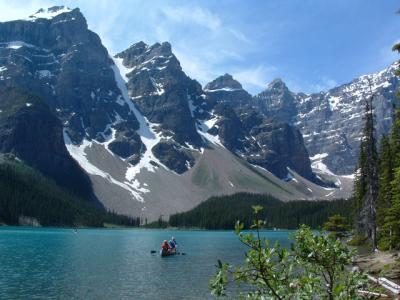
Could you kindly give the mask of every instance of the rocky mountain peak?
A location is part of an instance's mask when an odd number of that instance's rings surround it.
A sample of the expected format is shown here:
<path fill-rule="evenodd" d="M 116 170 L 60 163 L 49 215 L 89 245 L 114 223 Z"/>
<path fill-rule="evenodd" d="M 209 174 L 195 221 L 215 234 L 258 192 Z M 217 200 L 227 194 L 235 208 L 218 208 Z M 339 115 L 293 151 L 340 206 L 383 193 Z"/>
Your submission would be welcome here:
<path fill-rule="evenodd" d="M 156 68 L 158 70 L 162 70 L 166 67 L 172 67 L 181 70 L 179 62 L 176 58 L 174 54 L 172 53 L 171 44 L 167 42 L 160 43 L 156 43 L 151 46 L 141 41 L 132 45 L 127 49 L 119 53 L 114 57 L 121 58 L 125 66 L 129 68 L 133 68 L 136 70 L 142 70 L 140 69 L 149 70 Z"/>
<path fill-rule="evenodd" d="M 214 80 L 210 82 L 205 86 L 205 90 L 207 91 L 220 90 L 224 90 L 228 91 L 233 90 L 243 90 L 242 85 L 229 74 L 225 73 L 224 75 L 218 77 Z"/>
<path fill-rule="evenodd" d="M 282 79 L 281 78 L 277 78 L 268 84 L 267 90 L 278 90 L 283 91 L 281 90 L 287 91 L 288 89 L 286 85 Z"/>
<path fill-rule="evenodd" d="M 172 48 L 170 43 L 168 42 L 164 42 L 160 44 L 159 43 L 155 44 L 157 45 L 157 50 L 161 52 L 159 53 L 162 55 L 172 55 Z"/>
<path fill-rule="evenodd" d="M 272 81 L 264 91 L 254 97 L 254 102 L 266 116 L 275 118 L 284 122 L 292 123 L 293 115 L 297 115 L 296 100 L 293 93 L 289 90 L 284 82 L 279 78 Z"/>
<path fill-rule="evenodd" d="M 131 45 L 129 48 L 122 52 L 123 53 L 136 53 L 137 55 L 143 53 L 149 46 L 144 42 L 142 40 Z"/>
<path fill-rule="evenodd" d="M 197 101 L 202 93 L 200 84 L 188 77 L 183 71 L 178 60 L 172 52 L 171 46 L 168 42 L 156 43 L 150 46 L 140 41 L 115 56 L 117 64 L 122 62 L 129 95 L 139 110 L 147 120 L 155 129 L 160 138 L 159 142 L 148 149 L 149 156 L 154 156 L 162 164 L 179 174 L 188 170 L 194 160 L 187 148 L 188 144 L 198 148 L 204 144 L 196 129 L 196 124 L 189 106 L 189 101 Z"/>

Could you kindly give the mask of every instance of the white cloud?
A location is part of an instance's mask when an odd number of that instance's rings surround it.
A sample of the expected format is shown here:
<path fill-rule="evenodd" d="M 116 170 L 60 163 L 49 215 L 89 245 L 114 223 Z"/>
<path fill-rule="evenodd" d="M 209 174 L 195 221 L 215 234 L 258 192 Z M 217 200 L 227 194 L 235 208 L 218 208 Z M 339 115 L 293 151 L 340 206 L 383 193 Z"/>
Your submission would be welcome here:
<path fill-rule="evenodd" d="M 33 14 L 43 7 L 50 7 L 55 5 L 53 2 L 53 4 L 49 1 L 38 0 L 24 1 L 6 1 L 2 0 L 0 3 L 0 21 L 6 21 L 19 19 L 23 19 Z"/>
<path fill-rule="evenodd" d="M 276 68 L 272 66 L 265 66 L 261 65 L 256 67 L 245 69 L 240 70 L 233 72 L 233 76 L 240 82 L 241 82 L 245 89 L 253 93 L 258 92 L 266 87 L 268 82 L 272 80 L 275 72 Z"/>
<path fill-rule="evenodd" d="M 380 51 L 379 55 L 383 65 L 388 65 L 399 59 L 399 55 L 397 52 L 393 51 L 392 50 L 393 45 L 394 45 L 400 42 L 399 40 L 396 40 L 391 43 L 391 44 L 381 48 Z"/>
<path fill-rule="evenodd" d="M 199 81 L 200 83 L 204 85 L 218 76 L 219 73 L 215 71 L 212 65 L 203 62 L 199 57 L 195 56 L 182 52 L 178 50 L 174 50 L 174 52 L 180 62 L 183 69 L 188 76 Z"/>
<path fill-rule="evenodd" d="M 234 37 L 243 42 L 250 43 L 252 42 L 241 32 L 237 30 L 232 28 L 228 28 L 228 30 Z"/>
<path fill-rule="evenodd" d="M 319 82 L 311 84 L 309 86 L 307 90 L 309 90 L 315 92 L 326 91 L 338 85 L 337 81 L 334 80 L 325 76 L 324 76 L 322 77 L 321 77 Z"/>
<path fill-rule="evenodd" d="M 221 26 L 221 20 L 217 15 L 213 14 L 207 10 L 203 9 L 199 7 L 166 7 L 161 9 L 166 17 L 170 20 L 180 23 L 193 23 L 207 28 L 211 30 L 218 30 Z"/>
<path fill-rule="evenodd" d="M 297 78 L 295 79 L 290 79 L 286 82 L 289 89 L 294 92 L 315 93 L 317 93 L 323 91 L 327 91 L 339 85 L 339 83 L 335 80 L 327 76 L 318 76 L 314 82 L 306 81 L 302 81 Z"/>

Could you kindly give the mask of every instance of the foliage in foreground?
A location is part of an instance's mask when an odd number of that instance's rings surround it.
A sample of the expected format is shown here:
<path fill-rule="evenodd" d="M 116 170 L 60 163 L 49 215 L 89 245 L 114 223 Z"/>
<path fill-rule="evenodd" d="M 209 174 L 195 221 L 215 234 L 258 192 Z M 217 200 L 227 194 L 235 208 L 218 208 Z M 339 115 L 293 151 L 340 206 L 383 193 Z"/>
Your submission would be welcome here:
<path fill-rule="evenodd" d="M 237 222 L 235 231 L 242 243 L 248 247 L 243 265 L 235 267 L 226 263 L 218 262 L 218 272 L 210 283 L 212 293 L 217 296 L 229 296 L 228 287 L 230 283 L 235 282 L 240 287 L 244 288 L 248 291 L 241 294 L 240 298 L 251 299 L 361 299 L 357 292 L 360 287 L 368 287 L 367 275 L 355 270 L 348 270 L 347 266 L 351 264 L 354 253 L 339 240 L 332 236 L 322 233 L 316 234 L 308 227 L 303 225 L 294 235 L 294 243 L 291 250 L 282 247 L 276 242 L 272 247 L 267 240 L 260 237 L 260 229 L 264 226 L 264 222 L 260 220 L 255 220 L 252 226 L 253 232 L 243 233 L 243 223 Z M 257 216 L 262 208 L 258 206 L 254 207 Z"/>

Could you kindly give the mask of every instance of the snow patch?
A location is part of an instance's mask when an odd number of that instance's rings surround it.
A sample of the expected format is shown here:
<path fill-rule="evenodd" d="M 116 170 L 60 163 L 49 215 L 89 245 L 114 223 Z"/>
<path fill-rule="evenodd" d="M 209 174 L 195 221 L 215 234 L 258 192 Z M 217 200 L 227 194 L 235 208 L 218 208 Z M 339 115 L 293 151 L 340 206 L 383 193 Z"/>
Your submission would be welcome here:
<path fill-rule="evenodd" d="M 328 157 L 329 154 L 327 153 L 320 153 L 322 154 L 317 154 L 311 157 L 310 158 L 311 161 L 322 160 L 324 158 Z"/>
<path fill-rule="evenodd" d="M 324 196 L 327 197 L 328 197 L 334 194 L 335 192 L 335 190 L 331 192 Z"/>
<path fill-rule="evenodd" d="M 22 41 L 11 41 L 4 44 L 7 49 L 18 49 L 22 47 L 37 48 L 37 47 L 31 44 L 26 43 Z M 0 43 L 3 44 L 5 43 Z"/>
<path fill-rule="evenodd" d="M 129 181 L 133 180 L 141 170 L 143 168 L 151 172 L 155 172 L 156 168 L 151 162 L 155 162 L 159 165 L 170 171 L 170 170 L 157 159 L 152 152 L 153 147 L 161 141 L 161 133 L 157 133 L 155 130 L 158 125 L 150 123 L 136 108 L 133 102 L 129 97 L 126 82 L 129 78 L 125 75 L 132 70 L 123 66 L 120 70 L 118 66 L 122 65 L 122 59 L 114 58 L 115 63 L 112 67 L 117 85 L 123 95 L 121 99 L 127 104 L 132 112 L 133 112 L 139 123 L 139 128 L 137 132 L 140 136 L 143 143 L 146 147 L 146 151 L 142 155 L 140 161 L 134 166 L 129 167 L 126 173 L 126 179 Z"/>
<path fill-rule="evenodd" d="M 151 81 L 153 85 L 156 89 L 155 95 L 161 96 L 161 95 L 165 93 L 165 91 L 162 84 L 161 83 L 157 83 L 155 79 L 152 77 L 150 77 Z"/>
<path fill-rule="evenodd" d="M 213 89 L 206 89 L 203 91 L 208 92 L 212 92 L 227 91 L 227 92 L 238 91 L 243 90 L 241 89 L 233 88 L 223 87 L 225 88 Z"/>
<path fill-rule="evenodd" d="M 204 139 L 214 144 L 219 146 L 224 147 L 218 135 L 213 135 L 207 132 L 213 127 L 214 127 L 215 123 L 218 122 L 219 118 L 218 116 L 213 116 L 213 118 L 206 120 L 199 120 L 197 126 L 197 131 L 203 138 Z"/>
<path fill-rule="evenodd" d="M 322 173 L 334 176 L 337 176 L 331 171 L 330 171 L 328 167 L 321 161 L 315 161 L 317 162 L 312 162 L 311 166 L 313 170 L 314 168 Z"/>
<path fill-rule="evenodd" d="M 329 101 L 330 109 L 333 110 L 337 109 L 339 103 L 341 99 L 341 97 L 334 96 L 330 96 L 329 99 Z"/>
<path fill-rule="evenodd" d="M 134 69 L 132 68 L 128 68 L 123 65 L 123 58 L 113 57 L 112 58 L 117 68 L 118 73 L 118 75 L 119 73 L 123 80 L 123 86 L 125 86 L 126 82 L 130 81 L 128 80 L 130 79 L 126 76 Z M 114 72 L 115 74 L 115 71 L 113 67 Z M 122 88 L 119 85 L 120 89 Z M 129 98 L 130 97 L 126 98 L 129 99 Z M 118 84 L 118 81 L 117 82 Z M 125 88 L 126 90 L 126 87 Z"/>
<path fill-rule="evenodd" d="M 59 6 L 61 7 L 53 7 L 45 9 L 41 9 L 34 14 L 30 16 L 29 16 L 28 20 L 30 21 L 34 21 L 37 19 L 51 19 L 60 14 L 73 11 L 69 8 L 64 6 Z"/>
<path fill-rule="evenodd" d="M 54 75 L 50 72 L 52 71 L 46 70 L 40 70 L 36 71 L 37 76 L 41 79 L 44 78 L 53 76 Z"/>
<path fill-rule="evenodd" d="M 206 139 L 210 142 L 219 145 L 223 146 L 221 142 L 218 137 L 219 136 L 214 136 L 206 132 L 213 127 L 218 120 L 218 118 L 211 118 L 213 119 L 203 121 L 199 120 L 200 124 L 196 124 L 196 128 L 198 133 L 202 136 L 203 140 Z M 193 100 L 191 99 L 189 95 L 188 96 L 188 103 L 189 109 L 191 113 L 192 118 L 195 118 L 194 112 L 196 111 L 197 107 L 193 104 Z M 189 145 L 190 150 L 198 150 L 193 148 L 193 146 Z M 198 112 L 203 111 L 201 108 Z M 200 148 L 200 152 L 202 153 L 202 151 Z"/>
<path fill-rule="evenodd" d="M 145 202 L 141 194 L 149 192 L 149 190 L 144 188 L 140 188 L 140 184 L 137 182 L 123 182 L 119 181 L 114 178 L 109 174 L 100 169 L 91 163 L 88 159 L 85 150 L 91 147 L 93 143 L 85 139 L 80 145 L 74 145 L 65 129 L 63 131 L 64 142 L 70 155 L 72 156 L 87 173 L 105 178 L 110 183 L 117 185 L 131 193 L 131 194 L 136 200 L 140 202 Z"/>
<path fill-rule="evenodd" d="M 328 167 L 323 163 L 323 159 L 327 157 L 328 157 L 328 153 L 320 153 L 322 154 L 317 154 L 311 157 L 310 158 L 311 163 L 311 167 L 313 170 L 317 170 L 320 173 L 329 175 L 337 177 L 338 176 L 331 171 L 330 171 Z"/>
<path fill-rule="evenodd" d="M 352 174 L 348 175 L 341 175 L 340 177 L 351 179 L 355 180 L 353 179 L 355 179 L 355 174 Z"/>

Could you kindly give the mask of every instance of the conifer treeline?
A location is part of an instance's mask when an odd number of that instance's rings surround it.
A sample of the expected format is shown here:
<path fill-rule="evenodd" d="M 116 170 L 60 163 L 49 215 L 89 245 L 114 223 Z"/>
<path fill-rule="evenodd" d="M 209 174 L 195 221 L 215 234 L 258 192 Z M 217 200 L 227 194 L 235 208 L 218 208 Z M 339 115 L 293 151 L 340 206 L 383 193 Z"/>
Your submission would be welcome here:
<path fill-rule="evenodd" d="M 378 230 L 378 238 L 380 249 L 400 249 L 400 110 L 398 107 L 395 117 L 390 136 L 382 138 L 379 155 L 379 192 L 377 204 L 377 217 L 376 222 Z"/>
<path fill-rule="evenodd" d="M 369 239 L 372 244 L 373 249 L 377 247 L 383 250 L 392 249 L 400 249 L 400 107 L 394 107 L 393 125 L 389 134 L 381 139 L 379 152 L 376 156 L 376 142 L 374 136 L 374 120 L 372 102 L 373 95 L 371 93 L 370 101 L 366 100 L 365 125 L 362 143 L 361 141 L 359 160 L 356 175 L 354 194 L 354 205 L 357 223 L 356 227 L 358 234 Z M 400 44 L 396 44 L 393 49 L 400 52 Z M 397 70 L 397 75 L 400 76 L 400 70 Z"/>
<path fill-rule="evenodd" d="M 37 171 L 17 161 L 1 158 L 0 167 L 0 223 L 4 223 L 10 225 L 18 225 L 20 216 L 34 218 L 43 226 L 90 226 L 101 227 L 106 223 L 129 226 L 139 226 L 139 219 L 122 216 L 112 212 L 107 212 L 103 209 L 97 207 L 92 204 L 73 195 L 60 187 Z"/>
<path fill-rule="evenodd" d="M 245 228 L 249 228 L 254 218 L 252 206 L 259 205 L 264 208 L 261 212 L 260 217 L 266 221 L 266 226 L 270 228 L 297 229 L 301 224 L 305 224 L 313 228 L 321 227 L 328 217 L 337 214 L 344 216 L 350 221 L 351 215 L 351 201 L 347 200 L 325 201 L 297 201 L 283 202 L 270 196 L 253 194 L 240 193 L 228 196 L 213 197 L 202 203 L 193 209 L 187 212 L 175 214 L 171 216 L 169 222 L 170 226 L 179 227 L 194 227 L 206 229 L 233 229 L 237 219 L 244 223 Z"/>

